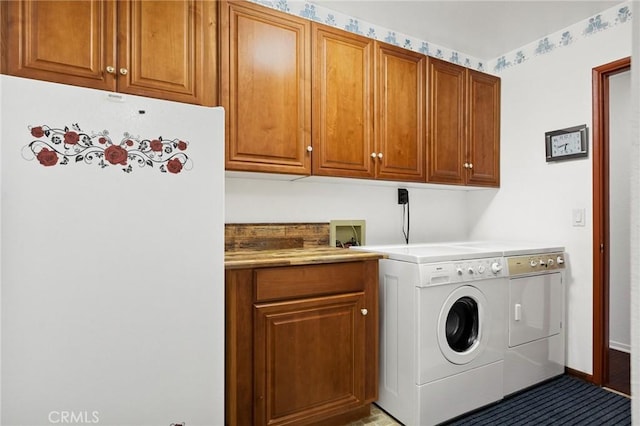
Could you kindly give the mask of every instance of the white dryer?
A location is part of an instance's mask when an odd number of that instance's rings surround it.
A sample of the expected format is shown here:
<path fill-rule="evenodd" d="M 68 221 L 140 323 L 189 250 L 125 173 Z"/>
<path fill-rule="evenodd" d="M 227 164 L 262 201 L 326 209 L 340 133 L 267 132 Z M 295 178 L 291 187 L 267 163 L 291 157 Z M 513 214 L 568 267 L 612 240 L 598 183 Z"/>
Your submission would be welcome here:
<path fill-rule="evenodd" d="M 388 258 L 380 261 L 380 381 L 378 405 L 405 424 L 426 426 L 440 423 L 501 399 L 503 395 L 503 365 L 506 334 L 507 286 L 501 252 L 433 244 L 358 247 L 353 249 L 376 251 L 387 254 Z"/>
<path fill-rule="evenodd" d="M 488 250 L 501 250 L 507 267 L 508 283 L 508 310 L 505 317 L 508 324 L 504 360 L 504 396 L 508 395 L 564 373 L 565 369 L 565 328 L 565 281 L 566 259 L 563 246 L 517 241 L 477 241 L 457 243 L 457 245 Z"/>

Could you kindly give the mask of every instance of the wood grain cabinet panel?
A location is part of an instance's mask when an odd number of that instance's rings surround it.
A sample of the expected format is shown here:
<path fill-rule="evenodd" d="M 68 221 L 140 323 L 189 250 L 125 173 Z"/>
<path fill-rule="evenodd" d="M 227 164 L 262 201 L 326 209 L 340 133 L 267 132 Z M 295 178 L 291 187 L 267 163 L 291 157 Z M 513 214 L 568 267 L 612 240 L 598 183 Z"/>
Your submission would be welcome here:
<path fill-rule="evenodd" d="M 376 76 L 376 149 L 378 156 L 376 163 L 376 177 L 379 179 L 424 182 L 426 174 L 425 170 L 426 110 L 426 67 L 427 57 L 421 54 L 383 43 L 376 42 L 377 69 Z"/>
<path fill-rule="evenodd" d="M 225 276 L 226 354 L 225 383 L 226 425 L 342 425 L 367 416 L 370 411 L 370 404 L 378 398 L 379 337 L 378 260 L 365 260 L 323 264 L 227 270 Z"/>
<path fill-rule="evenodd" d="M 374 144 L 373 122 L 374 90 L 373 40 L 368 38 L 320 24 L 312 23 L 313 64 L 312 75 L 313 86 L 312 131 L 314 148 L 312 162 L 313 175 L 373 178 L 375 173 Z"/>
<path fill-rule="evenodd" d="M 465 122 L 465 69 L 454 64 L 429 58 L 429 130 L 427 167 L 428 171 L 427 181 L 432 182 L 455 184 L 464 184 L 464 171 L 466 135 Z"/>
<path fill-rule="evenodd" d="M 217 102 L 216 59 L 216 8 L 214 3 L 194 0 L 176 1 L 111 0 L 71 1 L 49 0 L 22 0 L 7 2 L 3 33 L 3 44 L 6 48 L 6 58 L 3 57 L 2 72 L 7 74 L 61 83 L 196 104 L 213 105 Z"/>
<path fill-rule="evenodd" d="M 433 58 L 429 58 L 429 86 L 428 119 L 429 125 L 427 145 L 427 182 L 438 183 L 498 187 L 500 182 L 499 175 L 500 141 L 500 79 L 496 77 Z"/>
<path fill-rule="evenodd" d="M 220 2 L 221 31 L 221 101 L 227 112 L 226 170 L 269 172 L 325 176 L 483 186 L 499 186 L 499 144 L 500 80 L 495 77 L 343 30 L 300 18 L 250 2 L 226 0 Z"/>
<path fill-rule="evenodd" d="M 221 99 L 227 113 L 227 132 L 226 169 L 299 174 L 307 175 L 311 173 L 311 89 L 310 22 L 306 20 L 247 2 L 220 1 L 220 14 L 223 27 L 221 38 L 221 68 L 222 86 Z"/>
<path fill-rule="evenodd" d="M 469 109 L 468 115 L 469 143 L 468 153 L 469 163 L 474 166 L 468 170 L 467 183 L 471 185 L 499 187 L 500 181 L 500 78 L 472 70 L 467 70 L 468 99 Z"/>
<path fill-rule="evenodd" d="M 112 1 L 91 0 L 87 1 L 15 1 L 5 2 L 2 6 L 6 8 L 3 23 L 3 73 L 23 77 L 76 85 L 106 90 L 115 90 L 115 75 L 104 72 L 107 66 L 116 64 L 116 3 Z"/>
<path fill-rule="evenodd" d="M 117 90 L 124 93 L 167 99 L 182 102 L 209 105 L 215 104 L 217 83 L 215 79 L 214 60 L 216 53 L 216 37 L 217 31 L 215 2 L 193 0 L 173 1 L 119 0 L 118 5 L 119 41 L 118 41 Z"/>
<path fill-rule="evenodd" d="M 425 182 L 425 100 L 426 56 L 344 31 L 314 24 L 313 89 L 313 174 L 333 176 Z"/>
<path fill-rule="evenodd" d="M 254 348 L 255 424 L 266 425 L 289 424 L 310 418 L 321 412 L 329 414 L 336 411 L 355 408 L 364 403 L 364 383 L 365 363 L 364 350 L 365 336 L 364 332 L 365 318 L 360 311 L 365 308 L 363 292 L 297 301 L 255 305 L 254 318 Z"/>

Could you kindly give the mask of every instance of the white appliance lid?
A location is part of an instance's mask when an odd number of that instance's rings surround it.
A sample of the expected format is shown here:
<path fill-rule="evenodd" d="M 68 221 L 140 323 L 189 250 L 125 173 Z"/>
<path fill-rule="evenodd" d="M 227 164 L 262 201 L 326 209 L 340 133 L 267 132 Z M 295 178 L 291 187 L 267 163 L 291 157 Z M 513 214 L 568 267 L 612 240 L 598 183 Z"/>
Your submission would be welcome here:
<path fill-rule="evenodd" d="M 489 250 L 482 248 L 477 248 L 464 246 L 437 244 L 410 244 L 407 245 L 367 246 L 351 247 L 351 249 L 377 252 L 386 254 L 389 259 L 421 264 L 426 263 L 475 259 L 489 257 L 501 257 L 503 253 L 499 250 Z"/>
<path fill-rule="evenodd" d="M 497 241 L 464 241 L 445 243 L 448 245 L 460 246 L 488 250 L 498 250 L 505 256 L 513 256 L 554 252 L 560 252 L 564 251 L 564 246 L 551 243 L 546 243 L 523 241 Z"/>

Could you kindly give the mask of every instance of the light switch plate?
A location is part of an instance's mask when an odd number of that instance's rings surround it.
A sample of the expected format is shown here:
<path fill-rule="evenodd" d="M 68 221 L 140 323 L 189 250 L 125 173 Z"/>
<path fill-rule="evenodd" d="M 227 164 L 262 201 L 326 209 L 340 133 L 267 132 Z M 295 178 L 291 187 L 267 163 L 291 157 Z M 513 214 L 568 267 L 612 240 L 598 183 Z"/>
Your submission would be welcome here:
<path fill-rule="evenodd" d="M 574 208 L 572 211 L 572 225 L 575 227 L 584 227 L 585 225 L 585 209 L 583 208 Z"/>

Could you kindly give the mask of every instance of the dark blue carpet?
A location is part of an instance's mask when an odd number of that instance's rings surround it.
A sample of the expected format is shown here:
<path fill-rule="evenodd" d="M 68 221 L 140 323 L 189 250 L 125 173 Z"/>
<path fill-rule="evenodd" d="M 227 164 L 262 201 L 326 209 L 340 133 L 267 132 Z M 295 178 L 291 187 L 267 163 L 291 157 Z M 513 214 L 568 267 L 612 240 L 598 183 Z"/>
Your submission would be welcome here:
<path fill-rule="evenodd" d="M 599 426 L 612 425 L 631 425 L 631 400 L 626 397 L 606 390 L 577 378 L 565 375 L 504 399 L 500 402 L 472 413 L 448 423 L 453 426 L 488 425 L 519 425 L 539 426 L 546 425 L 580 426 L 587 425 Z"/>

